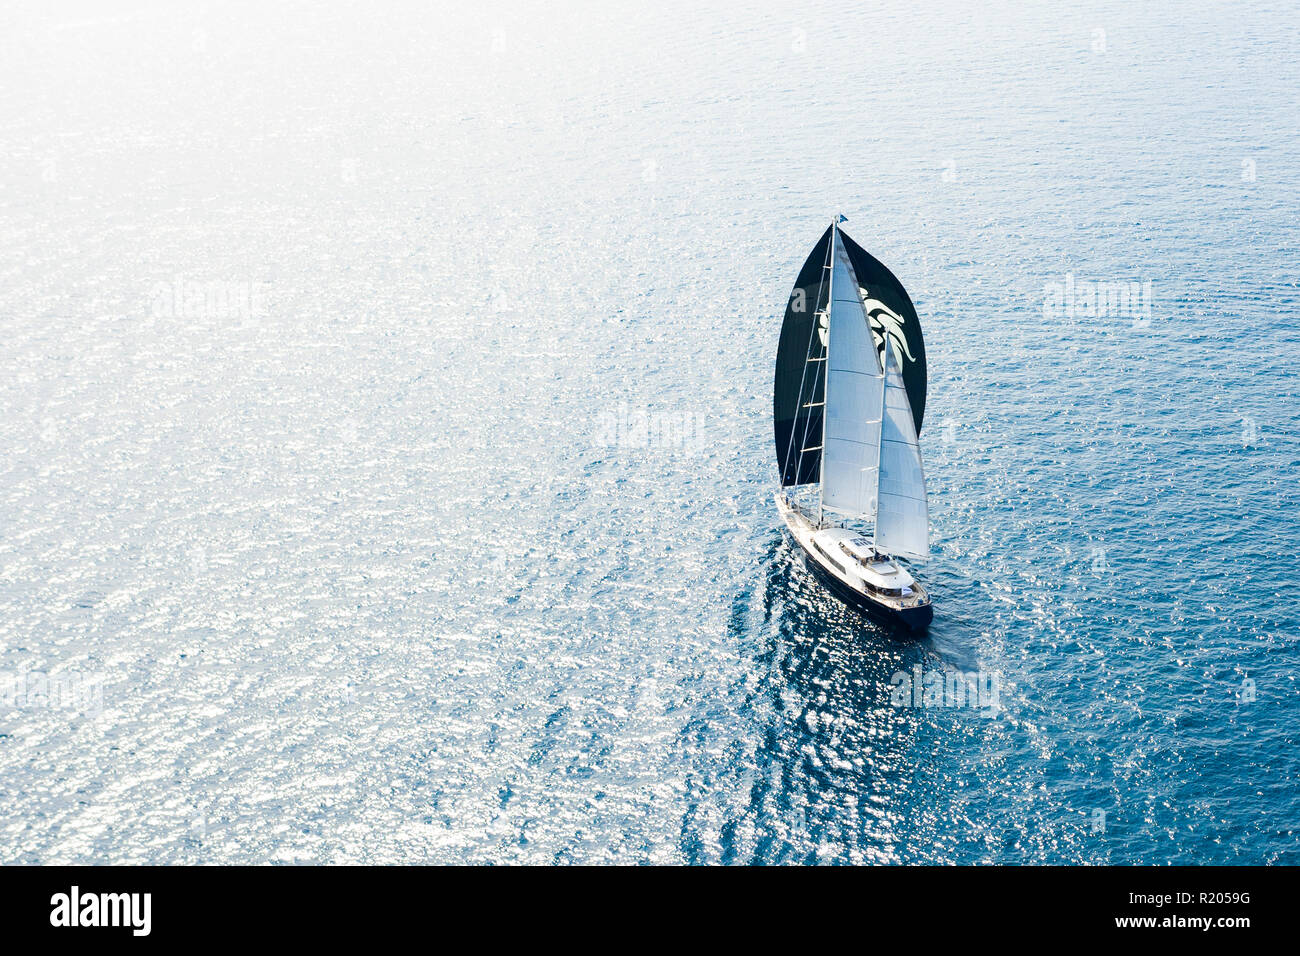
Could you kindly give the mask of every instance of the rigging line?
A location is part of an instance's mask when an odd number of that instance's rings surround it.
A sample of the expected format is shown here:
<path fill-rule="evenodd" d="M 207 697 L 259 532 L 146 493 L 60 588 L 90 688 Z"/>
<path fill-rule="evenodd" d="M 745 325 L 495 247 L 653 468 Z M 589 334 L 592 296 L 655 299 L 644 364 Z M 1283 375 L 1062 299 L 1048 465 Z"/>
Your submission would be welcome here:
<path fill-rule="evenodd" d="M 827 337 L 824 347 L 826 359 L 826 378 L 823 391 L 823 400 L 829 397 L 829 343 L 830 339 L 834 289 L 834 259 L 839 242 L 838 233 L 838 220 L 832 220 L 831 237 L 828 249 L 828 264 L 822 274 L 830 273 L 825 314 L 827 321 Z M 824 519 L 825 478 L 826 469 L 819 468 L 821 480 L 818 484 L 818 526 L 821 527 Z M 821 460 L 823 467 L 826 460 L 826 434 L 829 406 L 822 415 Z M 806 443 L 809 420 L 805 424 L 805 435 L 804 439 Z"/>
<path fill-rule="evenodd" d="M 803 402 L 803 383 L 809 372 L 809 364 L 813 358 L 813 340 L 818 329 L 818 305 L 822 300 L 822 290 L 826 283 L 826 274 L 832 267 L 832 257 L 835 253 L 835 229 L 831 229 L 831 238 L 826 247 L 826 260 L 822 264 L 822 270 L 816 286 L 816 297 L 813 301 L 813 325 L 809 330 L 809 344 L 803 352 L 803 368 L 800 374 L 800 392 L 796 401 L 796 407 Z M 803 421 L 803 436 L 800 442 L 800 457 L 794 465 L 794 481 L 789 484 L 800 485 L 800 476 L 803 471 L 803 453 L 809 440 L 809 425 L 814 418 L 810 413 Z M 785 459 L 781 466 L 790 468 L 790 453 L 794 448 L 794 434 L 797 430 L 799 417 L 797 409 L 790 423 L 790 442 L 785 448 Z M 827 331 L 831 325 L 831 297 L 827 296 Z M 813 395 L 816 395 L 816 376 L 813 376 Z M 822 397 L 826 399 L 826 389 L 822 389 Z M 785 471 L 781 475 L 781 481 L 785 482 Z M 822 412 L 822 420 L 826 419 L 826 412 Z"/>

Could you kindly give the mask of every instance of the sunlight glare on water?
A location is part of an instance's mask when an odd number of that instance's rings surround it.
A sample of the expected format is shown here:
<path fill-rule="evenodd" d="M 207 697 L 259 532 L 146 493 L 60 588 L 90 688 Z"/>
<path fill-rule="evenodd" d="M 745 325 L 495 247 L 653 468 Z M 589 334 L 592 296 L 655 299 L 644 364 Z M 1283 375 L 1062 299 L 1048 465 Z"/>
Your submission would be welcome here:
<path fill-rule="evenodd" d="M 6 13 L 0 81 L 0 673 L 0 863 L 518 862 L 1297 863 L 1297 394 L 1298 41 L 1287 4 L 1185 5 L 790 4 L 408 5 L 45 5 Z M 937 607 L 928 639 L 906 644 L 834 602 L 784 538 L 772 502 L 771 381 L 779 322 L 797 270 L 833 214 L 909 288 L 925 329 L 931 381 L 923 436 L 934 557 L 918 570 Z M 898 696 L 915 673 L 984 678 L 997 699 L 959 707 Z M 1063 301 L 1066 284 L 1150 285 L 1147 310 Z"/>

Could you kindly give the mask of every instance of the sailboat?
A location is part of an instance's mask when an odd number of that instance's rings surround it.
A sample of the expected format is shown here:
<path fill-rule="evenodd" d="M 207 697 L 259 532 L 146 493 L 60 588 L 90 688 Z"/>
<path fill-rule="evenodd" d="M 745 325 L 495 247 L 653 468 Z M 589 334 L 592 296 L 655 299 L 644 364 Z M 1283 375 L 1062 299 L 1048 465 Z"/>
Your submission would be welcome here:
<path fill-rule="evenodd" d="M 831 224 L 803 264 L 787 305 L 775 362 L 774 429 L 780 482 L 775 496 L 778 512 L 815 573 L 838 598 L 858 609 L 915 632 L 925 631 L 934 616 L 929 594 L 904 563 L 929 556 L 928 504 L 919 441 L 926 391 L 925 351 L 915 307 L 899 280 L 841 230 L 842 215 Z"/>

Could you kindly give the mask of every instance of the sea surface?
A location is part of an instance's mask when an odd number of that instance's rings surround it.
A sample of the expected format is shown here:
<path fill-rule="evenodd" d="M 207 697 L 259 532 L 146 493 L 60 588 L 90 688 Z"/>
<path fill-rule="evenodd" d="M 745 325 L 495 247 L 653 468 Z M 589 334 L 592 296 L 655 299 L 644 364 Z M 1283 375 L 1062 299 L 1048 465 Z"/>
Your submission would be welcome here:
<path fill-rule="evenodd" d="M 0 863 L 1300 863 L 1298 251 L 1300 41 L 1293 3 L 702 4 L 22 3 L 0 13 Z M 916 567 L 937 608 L 928 638 L 910 643 L 840 606 L 810 575 L 776 518 L 770 388 L 779 323 L 799 265 L 833 216 L 903 280 L 923 319 L 930 375 L 923 441 L 934 556 Z"/>

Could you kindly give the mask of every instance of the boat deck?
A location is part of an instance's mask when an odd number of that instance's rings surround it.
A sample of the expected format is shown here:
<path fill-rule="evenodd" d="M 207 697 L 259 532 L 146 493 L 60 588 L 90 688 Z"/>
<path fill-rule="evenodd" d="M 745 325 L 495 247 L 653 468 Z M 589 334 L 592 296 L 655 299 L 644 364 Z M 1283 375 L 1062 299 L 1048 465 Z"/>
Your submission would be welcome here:
<path fill-rule="evenodd" d="M 911 580 L 901 595 L 887 594 L 867 584 L 861 571 L 867 571 L 882 560 L 878 557 L 872 558 L 856 557 L 840 547 L 833 556 L 825 552 L 815 540 L 816 534 L 827 526 L 819 527 L 814 517 L 788 496 L 778 494 L 776 498 L 779 512 L 799 544 L 823 570 L 835 576 L 837 580 L 857 593 L 880 605 L 900 610 L 922 607 L 930 603 L 928 592 L 918 581 Z"/>

